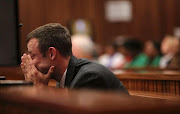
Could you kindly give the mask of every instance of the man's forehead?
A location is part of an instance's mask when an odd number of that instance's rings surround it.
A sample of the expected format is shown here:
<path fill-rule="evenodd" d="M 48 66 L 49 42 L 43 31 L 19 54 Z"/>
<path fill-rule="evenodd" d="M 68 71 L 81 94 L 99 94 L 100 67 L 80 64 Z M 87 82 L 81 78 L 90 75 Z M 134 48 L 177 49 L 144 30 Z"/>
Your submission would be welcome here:
<path fill-rule="evenodd" d="M 34 38 L 30 40 L 27 45 L 28 51 L 28 52 L 32 52 L 34 50 L 38 50 L 38 44 L 39 44 L 37 39 Z"/>

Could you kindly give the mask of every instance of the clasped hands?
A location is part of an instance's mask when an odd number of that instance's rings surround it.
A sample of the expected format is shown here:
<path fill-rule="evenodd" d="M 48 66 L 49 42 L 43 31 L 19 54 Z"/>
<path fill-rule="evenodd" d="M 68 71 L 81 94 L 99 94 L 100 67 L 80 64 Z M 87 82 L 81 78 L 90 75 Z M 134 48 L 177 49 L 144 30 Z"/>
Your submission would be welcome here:
<path fill-rule="evenodd" d="M 34 65 L 30 56 L 31 55 L 23 54 L 22 58 L 21 56 L 21 62 L 22 60 L 20 67 L 21 65 L 22 72 L 23 70 L 24 76 L 26 81 L 30 81 L 34 83 L 34 85 L 39 86 L 41 86 L 48 85 L 49 79 L 50 81 L 51 76 L 54 71 L 54 66 L 51 66 L 49 69 L 48 73 L 46 74 L 41 73 Z"/>

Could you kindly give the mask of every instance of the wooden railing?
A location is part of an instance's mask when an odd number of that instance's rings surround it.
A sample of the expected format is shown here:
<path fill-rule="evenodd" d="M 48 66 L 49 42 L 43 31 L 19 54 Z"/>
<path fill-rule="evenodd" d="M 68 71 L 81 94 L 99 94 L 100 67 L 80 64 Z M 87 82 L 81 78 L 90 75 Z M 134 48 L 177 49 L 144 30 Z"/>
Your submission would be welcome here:
<path fill-rule="evenodd" d="M 172 72 L 167 71 L 169 72 L 164 71 L 162 72 L 144 72 L 121 72 L 123 71 L 117 72 L 116 70 L 115 74 L 121 82 L 125 85 L 128 90 L 144 91 L 151 92 L 157 92 L 170 94 L 175 95 L 180 95 L 180 73 L 178 72 L 170 71 Z"/>
<path fill-rule="evenodd" d="M 168 70 L 175 71 L 180 71 L 180 67 L 167 67 L 163 68 L 157 67 L 141 67 L 137 68 L 139 67 L 135 67 L 133 68 L 123 68 L 120 70 L 131 71 L 170 71 Z"/>
<path fill-rule="evenodd" d="M 0 67 L 0 76 L 5 76 L 7 80 L 24 80 L 24 76 L 22 71 L 20 67 L 21 66 L 14 66 L 10 67 Z"/>
<path fill-rule="evenodd" d="M 175 100 L 165 99 L 154 98 L 126 96 L 119 94 L 111 92 L 98 91 L 82 90 L 76 90 L 58 89 L 49 87 L 43 88 L 39 88 L 30 86 L 23 87 L 25 86 L 20 86 L 14 87 L 16 86 L 12 87 L 6 87 L 0 88 L 0 113 L 19 113 L 23 114 L 38 113 L 47 113 L 45 114 L 54 113 L 109 113 L 124 113 L 128 114 L 133 113 L 170 113 L 168 114 L 174 113 L 180 113 L 180 99 Z"/>

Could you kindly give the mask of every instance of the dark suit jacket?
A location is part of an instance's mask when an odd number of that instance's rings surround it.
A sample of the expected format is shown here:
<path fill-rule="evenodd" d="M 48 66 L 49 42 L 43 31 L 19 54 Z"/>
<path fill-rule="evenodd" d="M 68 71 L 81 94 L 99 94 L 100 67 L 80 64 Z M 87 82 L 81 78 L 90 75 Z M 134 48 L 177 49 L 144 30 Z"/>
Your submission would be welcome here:
<path fill-rule="evenodd" d="M 87 59 L 77 59 L 76 57 L 72 56 L 69 63 L 67 70 L 65 82 L 65 87 L 72 88 L 86 88 L 91 89 L 108 90 L 113 90 L 121 92 L 127 94 L 129 94 L 125 87 L 123 85 L 115 75 L 109 70 L 105 67 L 101 65 L 91 61 Z"/>

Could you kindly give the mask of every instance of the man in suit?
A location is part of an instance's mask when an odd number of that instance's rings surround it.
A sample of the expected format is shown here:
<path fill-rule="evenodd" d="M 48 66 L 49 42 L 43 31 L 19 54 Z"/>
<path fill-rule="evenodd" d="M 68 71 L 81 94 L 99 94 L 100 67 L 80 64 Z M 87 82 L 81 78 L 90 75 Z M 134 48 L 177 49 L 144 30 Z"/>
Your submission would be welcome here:
<path fill-rule="evenodd" d="M 27 38 L 27 42 L 28 54 L 24 54 L 21 58 L 22 62 L 21 63 L 21 68 L 27 81 L 31 81 L 37 86 L 43 86 L 48 85 L 48 83 L 51 78 L 55 80 L 60 83 L 60 87 L 65 88 L 63 87 L 72 88 L 80 88 L 106 90 L 112 90 L 121 92 L 127 94 L 129 94 L 127 90 L 113 73 L 103 66 L 86 59 L 78 59 L 72 55 L 72 50 L 71 37 L 68 29 L 65 27 L 57 23 L 51 23 L 39 27 L 34 30 L 28 34 Z"/>

